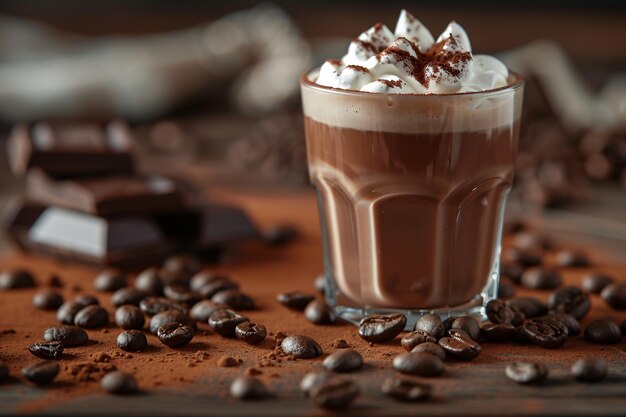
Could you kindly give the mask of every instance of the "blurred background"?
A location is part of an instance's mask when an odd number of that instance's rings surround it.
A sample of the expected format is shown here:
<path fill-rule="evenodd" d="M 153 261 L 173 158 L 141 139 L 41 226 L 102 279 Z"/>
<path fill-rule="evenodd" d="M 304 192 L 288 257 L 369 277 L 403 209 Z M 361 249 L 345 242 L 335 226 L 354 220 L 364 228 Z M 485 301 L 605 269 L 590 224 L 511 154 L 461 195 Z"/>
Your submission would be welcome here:
<path fill-rule="evenodd" d="M 120 118 L 128 121 L 139 145 L 143 170 L 164 173 L 184 173 L 200 183 L 281 192 L 309 187 L 297 80 L 302 72 L 330 57 L 342 57 L 351 39 L 380 20 L 393 29 L 400 8 L 407 8 L 436 35 L 453 19 L 461 23 L 469 34 L 475 52 L 495 54 L 527 78 L 517 178 L 509 210 L 514 213 L 535 213 L 556 229 L 582 224 L 589 233 L 623 242 L 626 235 L 626 3 L 621 1 L 449 1 L 445 3 L 413 1 L 278 1 L 261 3 L 252 1 L 144 0 L 128 1 L 24 0 L 0 2 L 0 134 L 3 142 L 16 122 L 89 120 L 99 122 Z M 22 187 L 9 173 L 4 152 L 0 161 L 0 190 L 6 195 Z"/>

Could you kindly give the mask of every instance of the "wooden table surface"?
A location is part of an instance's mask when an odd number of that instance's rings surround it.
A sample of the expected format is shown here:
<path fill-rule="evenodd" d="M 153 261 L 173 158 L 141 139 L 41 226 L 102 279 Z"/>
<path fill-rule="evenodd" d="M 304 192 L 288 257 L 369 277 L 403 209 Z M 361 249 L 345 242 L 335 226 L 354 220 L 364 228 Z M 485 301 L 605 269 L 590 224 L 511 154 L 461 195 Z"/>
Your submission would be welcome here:
<path fill-rule="evenodd" d="M 371 347 L 359 339 L 352 325 L 325 326 L 318 340 L 326 352 L 333 352 L 332 343 L 337 338 L 345 339 L 366 357 L 366 367 L 350 376 L 361 386 L 362 394 L 345 414 L 373 416 L 457 415 L 478 416 L 505 415 L 517 416 L 536 415 L 582 416 L 626 415 L 626 342 L 605 346 L 588 344 L 580 337 L 569 338 L 564 348 L 549 351 L 535 346 L 483 343 L 483 353 L 472 363 L 446 362 L 446 373 L 439 378 L 423 379 L 434 386 L 435 399 L 421 403 L 403 403 L 386 398 L 380 392 L 380 385 L 385 378 L 394 374 L 390 365 L 394 356 L 402 351 L 397 338 L 393 343 Z M 114 397 L 101 393 L 95 382 L 92 389 L 72 395 L 72 386 L 64 384 L 48 389 L 37 389 L 18 379 L 0 386 L 0 414 L 29 413 L 70 416 L 96 415 L 169 416 L 181 415 L 270 416 L 309 416 L 333 414 L 316 408 L 297 390 L 303 367 L 320 370 L 322 357 L 302 365 L 304 361 L 282 362 L 269 386 L 276 397 L 258 402 L 241 402 L 224 397 L 227 383 L 246 368 L 218 368 L 212 365 L 194 373 L 191 384 L 173 389 L 163 385 L 145 387 L 145 392 L 139 396 Z M 320 332 L 320 328 L 308 323 L 301 314 L 288 311 L 274 300 L 278 288 L 287 291 L 296 289 L 311 290 L 311 281 L 322 269 L 322 256 L 314 194 L 309 191 L 279 194 L 225 193 L 222 198 L 243 205 L 260 225 L 291 222 L 301 230 L 302 238 L 284 249 L 257 247 L 244 249 L 243 257 L 227 267 L 244 289 L 255 296 L 262 308 L 251 314 L 255 321 L 265 323 L 269 330 L 295 333 Z M 37 333 L 54 323 L 53 314 L 34 312 L 30 317 L 16 317 L 1 302 L 4 297 L 20 297 L 29 304 L 33 290 L 0 294 L 0 329 L 12 327 L 16 335 L 0 335 L 0 357 L 10 363 L 22 364 L 32 359 L 27 351 L 7 357 L 7 343 L 24 333 L 37 337 Z M 57 272 L 71 283 L 81 282 L 89 289 L 94 271 L 86 267 L 62 264 L 46 258 L 9 252 L 0 257 L 0 268 L 17 265 L 29 266 L 38 274 Z M 508 380 L 504 374 L 505 364 L 515 360 L 543 360 L 551 370 L 549 380 L 540 386 L 519 386 Z M 568 369 L 575 360 L 585 356 L 598 356 L 610 362 L 609 378 L 602 383 L 588 384 L 572 381 Z M 594 262 L 594 268 L 626 281 L 626 264 L 594 249 L 595 244 L 586 247 Z M 583 328 L 592 318 L 609 317 L 621 321 L 626 315 L 610 310 L 598 296 L 592 296 L 592 311 L 583 321 Z M 225 342 L 214 336 L 206 336 L 206 350 L 214 359 Z M 245 366 L 266 353 L 268 347 L 259 347 L 241 352 Z M 590 270 L 564 269 L 563 274 L 567 284 L 579 284 L 583 275 Z M 546 300 L 550 292 L 531 292 L 518 288 L 517 295 L 533 295 Z M 20 371 L 15 366 L 10 369 L 14 376 Z M 547 264 L 553 263 L 553 256 L 548 256 Z M 77 356 L 88 351 L 77 349 Z"/>

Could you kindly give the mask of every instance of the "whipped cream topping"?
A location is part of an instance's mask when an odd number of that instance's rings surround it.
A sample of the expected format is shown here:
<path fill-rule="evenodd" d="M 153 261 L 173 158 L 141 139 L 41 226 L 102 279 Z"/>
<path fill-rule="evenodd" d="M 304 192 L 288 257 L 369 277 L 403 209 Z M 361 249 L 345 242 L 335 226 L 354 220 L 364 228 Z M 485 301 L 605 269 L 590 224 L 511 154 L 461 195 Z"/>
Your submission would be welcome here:
<path fill-rule="evenodd" d="M 382 23 L 378 23 L 352 41 L 345 56 L 339 60 L 327 60 L 320 68 L 316 83 L 328 87 L 377 93 L 426 94 L 437 94 L 482 91 L 507 86 L 508 70 L 504 64 L 493 56 L 472 54 L 470 40 L 463 28 L 456 22 L 451 22 L 436 40 L 425 26 L 406 10 L 402 10 L 394 32 Z"/>

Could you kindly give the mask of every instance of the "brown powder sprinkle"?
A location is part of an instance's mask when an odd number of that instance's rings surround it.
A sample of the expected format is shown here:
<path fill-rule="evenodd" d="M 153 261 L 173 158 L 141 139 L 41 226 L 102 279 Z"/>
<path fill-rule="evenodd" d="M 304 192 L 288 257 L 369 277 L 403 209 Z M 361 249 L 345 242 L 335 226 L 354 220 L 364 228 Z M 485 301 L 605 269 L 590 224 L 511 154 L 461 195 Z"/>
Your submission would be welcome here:
<path fill-rule="evenodd" d="M 345 67 L 348 68 L 355 70 L 356 71 L 357 71 L 365 73 L 369 73 L 371 71 L 365 67 L 357 65 L 349 65 Z"/>
<path fill-rule="evenodd" d="M 222 356 L 217 362 L 217 366 L 222 367 L 234 367 L 239 365 L 239 363 L 235 358 L 228 356 Z"/>
<path fill-rule="evenodd" d="M 342 339 L 335 339 L 332 344 L 332 347 L 339 349 L 351 348 L 349 347 L 351 347 L 346 340 Z"/>
<path fill-rule="evenodd" d="M 383 79 L 379 79 L 376 81 L 380 82 L 390 88 L 401 87 L 402 83 L 402 81 L 400 80 L 393 80 Z"/>

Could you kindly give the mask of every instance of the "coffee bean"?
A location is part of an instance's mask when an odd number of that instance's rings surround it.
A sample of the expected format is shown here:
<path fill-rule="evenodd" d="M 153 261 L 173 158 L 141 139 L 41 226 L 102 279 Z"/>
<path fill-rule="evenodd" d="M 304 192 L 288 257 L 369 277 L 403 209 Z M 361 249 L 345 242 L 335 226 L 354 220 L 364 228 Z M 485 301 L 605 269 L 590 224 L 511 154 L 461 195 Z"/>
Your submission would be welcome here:
<path fill-rule="evenodd" d="M 516 248 L 511 248 L 505 252 L 505 257 L 511 262 L 521 265 L 525 267 L 532 267 L 537 266 L 542 264 L 542 258 L 541 254 L 536 251 L 532 250 L 524 250 Z M 513 277 L 510 278 L 514 279 Z"/>
<path fill-rule="evenodd" d="M 57 362 L 53 361 L 41 361 L 37 363 L 26 367 L 22 369 L 22 375 L 29 381 L 37 385 L 47 385 L 51 383 L 59 373 L 60 368 Z"/>
<path fill-rule="evenodd" d="M 334 378 L 315 386 L 310 391 L 310 396 L 315 405 L 328 409 L 333 410 L 345 409 L 354 401 L 359 394 L 360 391 L 358 387 L 353 381 L 340 378 Z"/>
<path fill-rule="evenodd" d="M 257 378 L 248 376 L 240 376 L 231 383 L 230 392 L 231 396 L 238 399 L 248 400 L 262 399 L 268 397 L 268 392 L 263 382 Z"/>
<path fill-rule="evenodd" d="M 338 378 L 335 374 L 333 374 L 326 372 L 308 372 L 302 379 L 300 383 L 300 390 L 306 395 L 304 396 L 309 396 L 310 392 L 313 387 L 328 381 L 328 380 Z"/>
<path fill-rule="evenodd" d="M 546 379 L 548 373 L 548 369 L 543 363 L 529 362 L 514 362 L 506 366 L 505 373 L 508 378 L 520 384 L 529 384 L 538 383 Z"/>
<path fill-rule="evenodd" d="M 457 317 L 449 317 L 442 321 L 442 323 L 444 328 L 444 335 L 447 335 L 449 330 L 451 329 L 452 324 L 456 318 Z"/>
<path fill-rule="evenodd" d="M 437 340 L 444 336 L 445 336 L 445 329 L 442 322 L 440 316 L 433 314 L 427 314 L 418 318 L 415 325 L 414 330 L 420 330 L 429 333 L 434 336 Z"/>
<path fill-rule="evenodd" d="M 551 294 L 548 301 L 548 306 L 551 311 L 559 312 L 568 314 L 578 320 L 582 319 L 588 312 L 591 306 L 591 303 L 588 294 L 583 291 L 579 288 L 570 286 L 566 286 L 558 289 Z"/>
<path fill-rule="evenodd" d="M 62 305 L 64 301 L 63 297 L 59 294 L 53 291 L 48 290 L 44 290 L 37 293 L 33 298 L 33 304 L 36 308 L 44 310 L 56 310 Z"/>
<path fill-rule="evenodd" d="M 316 291 L 323 295 L 325 294 L 326 286 L 326 278 L 324 274 L 321 274 L 315 278 L 313 286 Z"/>
<path fill-rule="evenodd" d="M 27 348 L 30 353 L 39 358 L 48 360 L 53 359 L 60 359 L 64 349 L 63 343 L 59 341 L 46 341 L 48 342 L 35 343 L 31 345 Z"/>
<path fill-rule="evenodd" d="M 382 383 L 381 390 L 384 395 L 403 401 L 422 401 L 430 398 L 432 390 L 430 386 L 411 379 L 395 377 L 389 377 Z"/>
<path fill-rule="evenodd" d="M 605 287 L 615 282 L 614 278 L 604 274 L 598 273 L 592 273 L 585 276 L 580 287 L 585 291 L 592 294 L 600 294 Z"/>
<path fill-rule="evenodd" d="M 541 250 L 545 251 L 550 250 L 554 248 L 554 243 L 551 239 L 546 236 L 540 235 L 534 233 L 528 232 L 522 232 L 516 234 L 513 240 L 513 244 L 516 248 L 524 250 Z"/>
<path fill-rule="evenodd" d="M 410 351 L 417 346 L 423 343 L 429 342 L 436 343 L 437 339 L 429 333 L 419 330 L 407 333 L 401 340 L 401 345 L 405 350 Z"/>
<path fill-rule="evenodd" d="M 284 293 L 278 294 L 277 299 L 280 303 L 289 308 L 295 310 L 299 311 L 303 311 L 309 303 L 315 299 L 315 296 L 310 294 L 299 291 L 292 291 L 294 292 Z"/>
<path fill-rule="evenodd" d="M 520 297 L 513 299 L 509 300 L 506 302 L 509 306 L 520 310 L 526 319 L 529 319 L 543 316 L 548 313 L 548 309 L 546 304 L 539 300 L 532 297 Z"/>
<path fill-rule="evenodd" d="M 60 279 L 58 275 L 54 274 L 52 274 L 49 278 L 47 284 L 49 287 L 56 288 L 62 288 L 65 286 L 64 282 Z"/>
<path fill-rule="evenodd" d="M 550 312 L 549 316 L 546 317 L 552 318 L 561 322 L 567 327 L 568 331 L 568 337 L 572 337 L 578 335 L 580 332 L 580 326 L 579 322 L 575 318 L 570 315 L 565 313 L 555 312 Z"/>
<path fill-rule="evenodd" d="M 201 300 L 192 307 L 189 313 L 190 317 L 195 320 L 206 323 L 213 312 L 219 309 L 227 309 L 228 306 L 221 304 L 216 303 L 210 300 Z"/>
<path fill-rule="evenodd" d="M 584 334 L 585 339 L 593 343 L 602 344 L 609 344 L 618 343 L 621 339 L 622 334 L 620 328 L 613 321 L 606 319 L 598 319 L 589 323 L 585 329 Z"/>
<path fill-rule="evenodd" d="M 436 356 L 442 360 L 446 360 L 446 353 L 440 345 L 435 342 L 425 342 L 418 345 L 413 348 L 410 352 L 418 353 L 420 352 L 432 354 Z"/>
<path fill-rule="evenodd" d="M 253 299 L 249 296 L 235 289 L 227 290 L 220 291 L 215 294 L 211 297 L 211 301 L 217 303 L 224 304 L 235 310 L 242 311 L 251 310 L 255 310 L 255 304 Z"/>
<path fill-rule="evenodd" d="M 520 283 L 521 279 L 524 269 L 520 266 L 516 264 L 508 263 L 500 263 L 500 274 L 501 278 L 504 277 L 511 279 L 515 283 Z"/>
<path fill-rule="evenodd" d="M 143 350 L 147 347 L 147 339 L 144 333 L 138 330 L 125 330 L 118 335 L 116 342 L 118 347 L 125 351 L 130 351 L 135 352 Z"/>
<path fill-rule="evenodd" d="M 138 306 L 141 300 L 151 295 L 151 293 L 146 291 L 129 287 L 125 287 L 113 293 L 111 300 L 112 304 L 117 307 L 128 304 Z"/>
<path fill-rule="evenodd" d="M 202 298 L 208 299 L 212 299 L 214 295 L 221 291 L 230 290 L 238 290 L 240 285 L 236 283 L 227 278 L 219 278 L 204 286 L 198 291 Z"/>
<path fill-rule="evenodd" d="M 281 246 L 291 242 L 299 237 L 299 232 L 295 227 L 287 225 L 280 225 L 271 227 L 263 231 L 262 235 L 264 240 L 268 245 L 273 246 Z"/>
<path fill-rule="evenodd" d="M 531 289 L 553 289 L 558 287 L 562 284 L 562 279 L 560 275 L 556 270 L 537 267 L 526 270 L 522 276 L 522 285 Z"/>
<path fill-rule="evenodd" d="M 191 279 L 189 287 L 192 291 L 199 292 L 201 288 L 215 281 L 220 280 L 225 280 L 229 281 L 228 277 L 221 275 L 215 273 L 209 270 L 202 270 L 194 275 Z"/>
<path fill-rule="evenodd" d="M 60 306 L 56 313 L 57 320 L 63 324 L 74 324 L 74 319 L 77 313 L 85 307 L 79 304 L 74 301 L 67 301 Z"/>
<path fill-rule="evenodd" d="M 587 357 L 589 358 L 584 358 L 577 361 L 572 365 L 571 372 L 573 377 L 579 381 L 588 382 L 596 382 L 605 379 L 608 373 L 608 365 L 604 360 L 594 357 Z"/>
<path fill-rule="evenodd" d="M 511 279 L 506 277 L 500 277 L 498 287 L 498 297 L 502 299 L 507 299 L 511 298 L 515 296 L 516 290 Z"/>
<path fill-rule="evenodd" d="M 160 327 L 166 324 L 171 323 L 179 323 L 184 324 L 190 327 L 195 330 L 197 329 L 197 325 L 195 321 L 185 314 L 177 310 L 166 310 L 155 315 L 150 319 L 149 328 L 150 332 L 156 335 Z"/>
<path fill-rule="evenodd" d="M 108 292 L 114 292 L 118 290 L 127 286 L 127 276 L 119 270 L 113 269 L 106 269 L 97 275 L 94 280 L 94 288 L 99 291 Z"/>
<path fill-rule="evenodd" d="M 115 321 L 117 325 L 123 329 L 127 330 L 131 329 L 138 330 L 143 329 L 145 322 L 145 317 L 143 312 L 137 307 L 133 305 L 124 305 L 116 309 L 115 316 Z"/>
<path fill-rule="evenodd" d="M 45 330 L 43 334 L 44 341 L 58 341 L 63 342 L 64 347 L 68 348 L 86 344 L 89 340 L 87 333 L 81 328 L 74 326 L 62 326 L 58 327 L 51 327 Z"/>
<path fill-rule="evenodd" d="M 186 304 L 162 297 L 151 296 L 141 300 L 139 304 L 139 308 L 146 314 L 150 315 L 154 315 L 164 311 L 171 310 L 177 310 L 183 313 L 187 313 L 187 306 Z"/>
<path fill-rule="evenodd" d="M 438 357 L 432 354 L 423 352 L 404 352 L 395 357 L 393 361 L 393 366 L 395 370 L 405 374 L 410 374 L 428 377 L 435 377 L 443 374 L 445 368 L 442 360 Z"/>
<path fill-rule="evenodd" d="M 475 359 L 480 354 L 482 350 L 481 346 L 473 340 L 470 337 L 464 330 L 452 329 L 449 332 L 449 337 L 444 337 L 439 340 L 439 345 L 443 348 L 446 353 L 456 359 L 466 361 Z"/>
<path fill-rule="evenodd" d="M 477 321 L 472 317 L 466 316 L 456 318 L 452 323 L 451 329 L 457 329 L 465 331 L 474 341 L 480 341 L 480 327 Z"/>
<path fill-rule="evenodd" d="M 345 349 L 343 350 L 337 351 L 331 354 L 323 360 L 323 365 L 327 370 L 337 372 L 351 372 L 360 369 L 363 365 L 363 357 L 356 350 L 350 349 Z"/>
<path fill-rule="evenodd" d="M 236 327 L 240 324 L 249 321 L 248 317 L 243 316 L 232 310 L 228 309 L 218 309 L 211 314 L 208 320 L 209 326 L 218 334 L 224 337 L 232 338 L 236 338 Z"/>
<path fill-rule="evenodd" d="M 4 362 L 5 361 L 0 360 L 0 383 L 1 383 L 5 381 L 9 378 L 9 374 L 10 374 L 8 365 Z"/>
<path fill-rule="evenodd" d="M 235 334 L 237 338 L 249 344 L 254 345 L 261 343 L 265 339 L 267 335 L 267 331 L 264 325 L 257 324 L 246 321 L 241 323 L 236 326 L 235 330 Z"/>
<path fill-rule="evenodd" d="M 78 312 L 75 317 L 74 322 L 75 325 L 84 328 L 91 329 L 96 328 L 103 327 L 107 325 L 109 320 L 108 316 L 108 312 L 103 308 L 97 305 L 89 305 Z"/>
<path fill-rule="evenodd" d="M 14 269 L 11 270 L 0 272 L 0 290 L 6 290 L 27 288 L 31 288 L 36 286 L 35 280 L 33 276 L 29 271 L 22 269 Z"/>
<path fill-rule="evenodd" d="M 178 303 L 182 303 L 188 306 L 190 306 L 201 300 L 203 298 L 199 294 L 195 292 L 190 290 L 187 286 L 180 284 L 173 284 L 169 285 L 166 285 L 163 290 L 164 295 L 170 300 Z"/>
<path fill-rule="evenodd" d="M 311 359 L 320 356 L 323 352 L 322 347 L 313 339 L 307 336 L 296 335 L 294 336 L 289 336 L 283 339 L 281 343 L 281 348 L 284 353 L 298 359 Z"/>
<path fill-rule="evenodd" d="M 155 295 L 159 295 L 163 293 L 163 289 L 164 285 L 162 277 L 161 272 L 158 268 L 154 267 L 150 267 L 141 272 L 137 277 L 134 285 L 136 289 L 145 293 Z"/>
<path fill-rule="evenodd" d="M 164 287 L 171 285 L 179 285 L 188 288 L 192 277 L 181 272 L 172 271 L 162 268 L 158 270 L 158 275 Z"/>
<path fill-rule="evenodd" d="M 121 395 L 126 395 L 133 394 L 139 391 L 136 379 L 130 374 L 119 371 L 113 371 L 107 373 L 101 380 L 100 384 L 102 388 L 110 394 Z"/>
<path fill-rule="evenodd" d="M 499 299 L 495 299 L 488 302 L 486 306 L 486 315 L 491 322 L 495 324 L 509 324 L 518 325 L 522 323 L 525 318 L 524 314 L 520 309 L 505 302 Z"/>
<path fill-rule="evenodd" d="M 481 327 L 481 335 L 484 340 L 491 342 L 498 343 L 510 341 L 514 339 L 516 334 L 515 327 L 511 324 L 497 324 L 487 323 Z"/>
<path fill-rule="evenodd" d="M 88 295 L 83 295 L 76 297 L 73 301 L 83 307 L 83 308 L 88 306 L 95 305 L 100 305 L 99 300 L 95 297 Z"/>
<path fill-rule="evenodd" d="M 193 328 L 178 322 L 170 322 L 172 323 L 167 323 L 158 328 L 157 335 L 160 341 L 168 347 L 175 348 L 181 347 L 188 344 L 193 338 L 195 332 Z"/>
<path fill-rule="evenodd" d="M 566 267 L 584 268 L 589 266 L 590 262 L 586 255 L 582 253 L 568 250 L 563 250 L 558 253 L 556 257 L 556 261 L 559 266 Z"/>
<path fill-rule="evenodd" d="M 626 283 L 614 283 L 606 286 L 601 293 L 601 295 L 606 304 L 612 308 L 618 310 L 626 310 Z"/>
<path fill-rule="evenodd" d="M 168 271 L 191 277 L 200 271 L 201 267 L 200 261 L 195 257 L 191 255 L 185 254 L 179 254 L 177 255 L 173 255 L 167 258 L 163 264 L 163 268 Z"/>
<path fill-rule="evenodd" d="M 369 342 L 374 342 L 378 343 L 388 341 L 396 337 L 405 328 L 407 320 L 405 316 L 401 314 L 391 314 L 389 315 L 373 315 L 365 317 L 361 320 L 358 332 L 360 337 Z"/>
<path fill-rule="evenodd" d="M 568 336 L 568 329 L 564 324 L 557 320 L 550 318 L 537 318 L 535 319 L 527 320 L 523 325 L 523 330 L 525 335 L 529 341 L 541 347 L 553 349 L 562 346 L 565 342 Z"/>
<path fill-rule="evenodd" d="M 305 316 L 307 320 L 315 324 L 330 324 L 334 323 L 336 318 L 334 312 L 326 302 L 325 300 L 315 300 L 310 302 L 307 306 L 304 311 Z"/>

